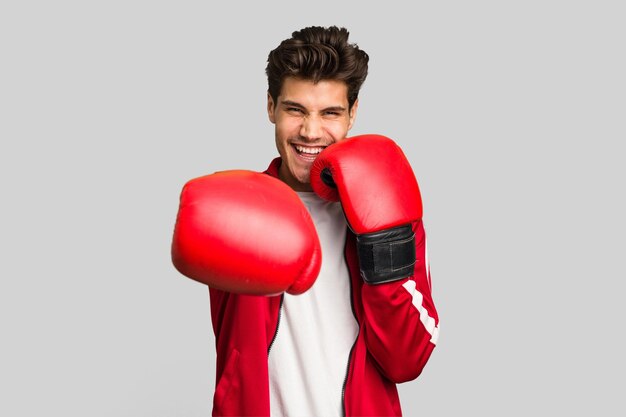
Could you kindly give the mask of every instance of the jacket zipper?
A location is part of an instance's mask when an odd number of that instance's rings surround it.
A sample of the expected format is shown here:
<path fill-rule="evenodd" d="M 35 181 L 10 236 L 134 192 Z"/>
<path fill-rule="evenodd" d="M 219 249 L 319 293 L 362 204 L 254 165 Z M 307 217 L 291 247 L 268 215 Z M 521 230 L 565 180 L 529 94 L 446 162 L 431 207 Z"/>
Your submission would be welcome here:
<path fill-rule="evenodd" d="M 281 296 L 278 314 L 277 324 L 276 327 L 275 332 L 271 341 L 268 347 L 267 354 L 268 358 L 269 357 L 270 351 L 277 337 L 278 332 L 280 324 L 282 309 L 284 298 L 284 292 Z"/>
<path fill-rule="evenodd" d="M 348 266 L 349 265 L 346 254 L 346 249 L 348 242 L 347 236 L 344 248 L 344 260 L 348 269 L 349 280 L 350 288 L 350 302 L 353 315 L 358 326 L 357 334 L 354 342 L 351 348 L 346 369 L 346 371 L 342 387 L 342 405 L 343 417 L 347 417 L 347 413 L 345 399 L 345 392 L 351 364 L 353 352 L 357 342 L 360 332 L 361 327 L 358 319 L 356 313 L 354 305 L 353 292 L 352 275 L 350 270 Z M 351 233 L 349 229 L 347 233 Z"/>
<path fill-rule="evenodd" d="M 347 383 L 352 357 L 353 352 L 354 348 L 356 345 L 356 339 L 352 346 L 348 359 L 347 367 L 346 368 L 346 372 L 343 383 L 342 388 L 342 393 L 343 417 L 346 417 L 347 415 L 345 400 L 345 391 Z M 357 334 L 357 340 L 358 338 L 358 332 Z"/>

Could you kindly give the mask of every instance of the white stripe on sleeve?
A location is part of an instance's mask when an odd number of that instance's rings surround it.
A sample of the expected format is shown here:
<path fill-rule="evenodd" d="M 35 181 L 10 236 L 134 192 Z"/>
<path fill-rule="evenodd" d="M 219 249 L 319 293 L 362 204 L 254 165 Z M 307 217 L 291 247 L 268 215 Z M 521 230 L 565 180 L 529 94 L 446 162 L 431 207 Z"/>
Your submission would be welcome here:
<path fill-rule="evenodd" d="M 430 343 L 436 344 L 438 339 L 439 333 L 439 326 L 435 324 L 435 319 L 431 317 L 426 309 L 422 304 L 423 296 L 416 288 L 416 282 L 412 280 L 408 280 L 403 286 L 412 297 L 412 302 L 418 311 L 420 315 L 420 320 L 428 332 L 431 336 Z"/>

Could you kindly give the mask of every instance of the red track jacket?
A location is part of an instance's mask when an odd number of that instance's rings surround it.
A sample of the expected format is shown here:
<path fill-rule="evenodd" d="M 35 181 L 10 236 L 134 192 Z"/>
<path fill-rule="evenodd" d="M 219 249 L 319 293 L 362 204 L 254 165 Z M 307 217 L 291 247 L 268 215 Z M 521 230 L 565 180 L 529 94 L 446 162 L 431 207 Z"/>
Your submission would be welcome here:
<path fill-rule="evenodd" d="M 431 295 L 430 273 L 425 258 L 425 234 L 421 221 L 413 224 L 415 234 L 417 260 L 413 277 L 388 283 L 373 285 L 365 284 L 360 278 L 355 237 L 349 230 L 345 248 L 345 255 L 351 278 L 352 298 L 352 309 L 359 325 L 359 332 L 351 351 L 344 387 L 343 406 L 345 416 L 401 416 L 401 408 L 395 384 L 415 379 L 420 375 L 437 342 L 439 320 Z M 270 347 L 278 328 L 282 296 L 269 297 L 241 295 L 210 289 L 212 323 L 216 340 L 217 363 L 213 416 L 270 416 L 269 396 L 268 357 Z M 275 158 L 265 173 L 277 177 L 281 159 Z"/>

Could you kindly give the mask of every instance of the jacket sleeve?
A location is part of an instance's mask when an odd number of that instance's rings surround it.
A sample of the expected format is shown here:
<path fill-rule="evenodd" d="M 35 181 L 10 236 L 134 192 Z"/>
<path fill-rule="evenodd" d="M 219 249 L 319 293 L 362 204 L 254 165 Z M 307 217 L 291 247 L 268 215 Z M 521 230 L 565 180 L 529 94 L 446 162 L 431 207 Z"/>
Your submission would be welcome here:
<path fill-rule="evenodd" d="M 427 257 L 426 237 L 422 221 L 413 224 L 416 248 L 416 261 L 414 275 L 408 278 L 378 285 L 363 284 L 361 291 L 364 315 L 363 331 L 368 350 L 384 375 L 393 382 L 400 383 L 415 379 L 420 375 L 437 342 L 439 331 L 439 320 L 431 294 L 430 270 Z"/>

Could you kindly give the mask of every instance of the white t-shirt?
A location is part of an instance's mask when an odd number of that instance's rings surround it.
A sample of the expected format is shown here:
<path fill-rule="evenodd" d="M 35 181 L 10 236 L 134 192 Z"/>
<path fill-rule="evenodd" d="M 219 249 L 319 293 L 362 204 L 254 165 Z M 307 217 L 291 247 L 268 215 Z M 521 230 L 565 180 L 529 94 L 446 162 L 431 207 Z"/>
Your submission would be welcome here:
<path fill-rule="evenodd" d="M 300 295 L 284 295 L 277 335 L 269 353 L 270 405 L 271 417 L 329 417 L 342 415 L 342 394 L 350 352 L 358 334 L 358 324 L 352 311 L 350 278 L 344 256 L 344 250 L 347 225 L 340 204 L 327 202 L 312 192 L 297 192 L 312 216 L 322 246 L 322 264 L 320 274 L 311 289 Z"/>

